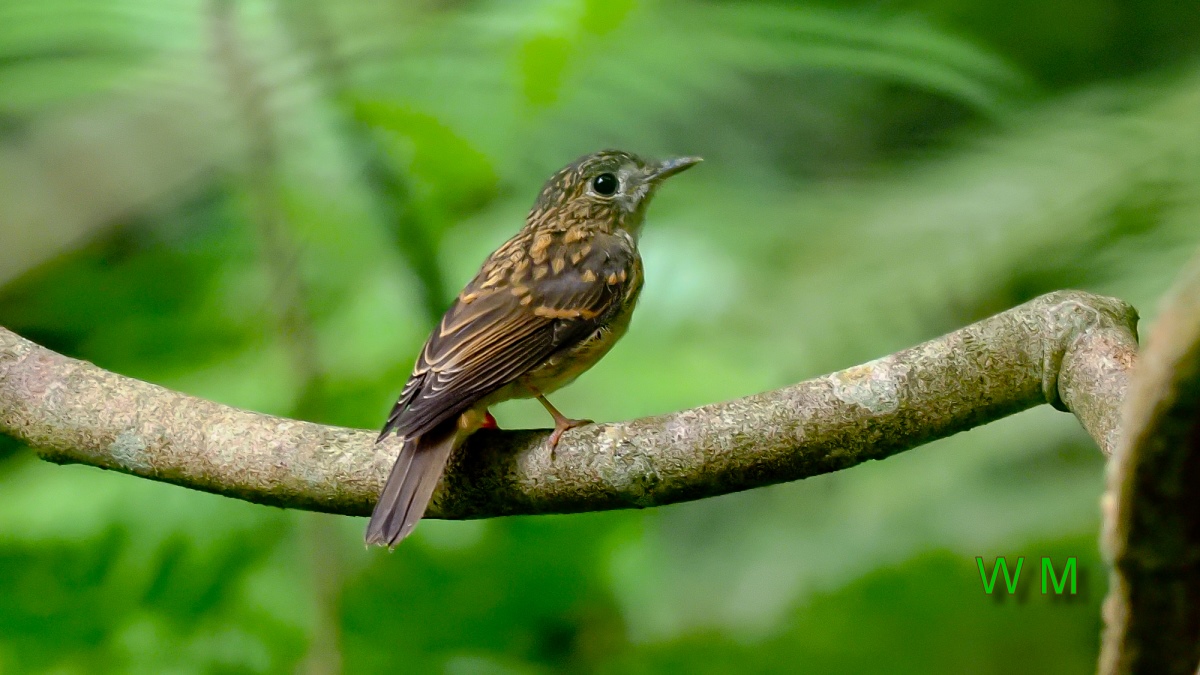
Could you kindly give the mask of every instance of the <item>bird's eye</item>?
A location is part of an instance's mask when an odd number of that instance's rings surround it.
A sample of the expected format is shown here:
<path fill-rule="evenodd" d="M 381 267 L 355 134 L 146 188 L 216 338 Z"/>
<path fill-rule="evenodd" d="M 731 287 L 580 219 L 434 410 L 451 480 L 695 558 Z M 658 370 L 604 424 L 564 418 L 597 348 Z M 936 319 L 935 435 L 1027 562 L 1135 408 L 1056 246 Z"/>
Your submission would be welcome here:
<path fill-rule="evenodd" d="M 619 180 L 613 173 L 604 173 L 595 177 L 592 182 L 592 188 L 598 194 L 604 196 L 610 196 L 616 193 L 619 186 Z"/>

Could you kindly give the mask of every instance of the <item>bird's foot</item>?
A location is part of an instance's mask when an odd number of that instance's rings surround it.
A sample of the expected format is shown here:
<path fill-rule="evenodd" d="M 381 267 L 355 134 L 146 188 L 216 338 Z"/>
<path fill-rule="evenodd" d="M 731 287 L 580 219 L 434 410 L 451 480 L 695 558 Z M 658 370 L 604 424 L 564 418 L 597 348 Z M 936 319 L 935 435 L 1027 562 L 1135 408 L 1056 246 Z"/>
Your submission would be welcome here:
<path fill-rule="evenodd" d="M 555 428 L 549 439 L 552 461 L 556 459 L 556 448 L 561 438 L 562 434 L 571 429 L 582 426 L 595 423 L 589 419 L 577 419 L 569 418 L 559 415 L 555 417 Z"/>
<path fill-rule="evenodd" d="M 563 433 L 574 428 L 594 423 L 594 421 L 589 419 L 579 419 L 569 418 L 564 415 L 553 406 L 544 395 L 537 393 L 536 398 L 544 407 L 554 420 L 555 426 L 554 430 L 549 438 L 549 442 L 552 462 L 556 459 L 556 448 Z"/>

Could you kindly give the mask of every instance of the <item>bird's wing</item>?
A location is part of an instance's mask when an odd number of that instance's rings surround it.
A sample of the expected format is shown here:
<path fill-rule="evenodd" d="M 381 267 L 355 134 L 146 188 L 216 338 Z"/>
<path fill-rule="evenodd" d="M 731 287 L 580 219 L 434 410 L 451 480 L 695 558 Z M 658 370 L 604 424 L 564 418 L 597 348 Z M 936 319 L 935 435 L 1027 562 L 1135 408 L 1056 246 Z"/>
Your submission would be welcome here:
<path fill-rule="evenodd" d="M 504 275 L 495 275 L 490 262 L 464 290 L 429 337 L 411 375 L 380 436 L 396 431 L 403 437 L 415 437 L 470 408 L 475 403 L 538 366 L 558 350 L 574 344 L 611 319 L 641 284 L 641 264 L 631 242 L 622 236 L 600 234 L 584 242 L 556 244 L 541 264 L 525 265 L 523 275 L 512 273 L 522 267 L 514 264 Z"/>

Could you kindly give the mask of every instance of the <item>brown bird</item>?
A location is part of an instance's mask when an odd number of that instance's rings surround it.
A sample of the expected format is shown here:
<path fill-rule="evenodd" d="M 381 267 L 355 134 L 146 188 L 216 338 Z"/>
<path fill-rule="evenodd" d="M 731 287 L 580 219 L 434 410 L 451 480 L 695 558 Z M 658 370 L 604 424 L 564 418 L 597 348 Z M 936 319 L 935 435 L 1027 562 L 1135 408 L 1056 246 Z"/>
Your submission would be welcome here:
<path fill-rule="evenodd" d="M 573 381 L 606 354 L 626 330 L 643 283 L 642 264 L 636 244 L 648 204 L 662 181 L 702 161 L 695 156 L 652 163 L 629 153 L 609 150 L 582 157 L 550 177 L 527 217 L 525 226 L 488 258 L 472 281 L 464 288 L 429 337 L 378 439 L 397 433 L 405 440 L 369 522 L 365 542 L 393 547 L 412 531 L 425 511 L 450 455 L 471 433 L 484 426 L 495 426 L 488 407 L 513 398 L 537 398 L 555 420 L 555 430 L 548 440 L 552 451 L 566 430 L 591 422 L 564 417 L 544 396 Z"/>

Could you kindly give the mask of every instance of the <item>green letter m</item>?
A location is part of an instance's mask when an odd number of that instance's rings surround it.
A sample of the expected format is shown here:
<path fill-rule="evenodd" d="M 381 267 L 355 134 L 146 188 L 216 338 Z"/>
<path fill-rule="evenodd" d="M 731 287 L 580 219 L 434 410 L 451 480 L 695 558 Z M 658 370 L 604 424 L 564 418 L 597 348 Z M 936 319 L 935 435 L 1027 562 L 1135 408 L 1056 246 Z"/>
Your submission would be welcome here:
<path fill-rule="evenodd" d="M 977 562 L 985 593 L 992 594 L 994 590 L 998 570 L 1003 570 L 1006 586 L 1010 594 L 1015 593 L 1023 563 L 1023 557 L 1019 557 L 1015 572 L 1011 577 L 1004 557 L 997 558 L 989 579 L 985 571 L 985 566 L 982 557 L 977 557 Z"/>
<path fill-rule="evenodd" d="M 1064 571 L 1064 575 L 1060 581 L 1055 572 L 1050 558 L 1042 558 L 1042 583 L 1041 593 L 1047 594 L 1047 576 L 1052 581 L 1054 588 L 1056 594 L 1062 594 L 1069 575 L 1070 583 L 1070 594 L 1076 594 L 1076 558 L 1070 557 L 1067 561 Z"/>

